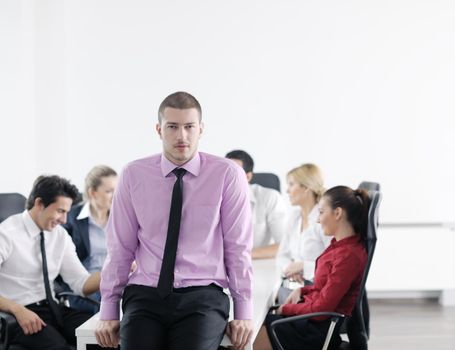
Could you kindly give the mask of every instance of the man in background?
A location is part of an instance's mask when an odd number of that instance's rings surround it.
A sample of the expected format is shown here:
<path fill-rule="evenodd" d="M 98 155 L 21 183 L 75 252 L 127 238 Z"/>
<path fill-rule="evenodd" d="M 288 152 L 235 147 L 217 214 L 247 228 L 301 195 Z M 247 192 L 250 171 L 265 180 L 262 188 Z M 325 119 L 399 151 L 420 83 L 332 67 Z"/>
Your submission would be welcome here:
<path fill-rule="evenodd" d="M 250 202 L 253 215 L 254 243 L 253 244 L 252 258 L 257 259 L 274 258 L 278 250 L 279 244 L 284 233 L 287 212 L 285 204 L 279 192 L 273 189 L 266 188 L 257 184 L 250 184 Z M 226 154 L 226 158 L 232 160 L 242 167 L 246 174 L 249 184 L 253 177 L 254 162 L 251 156 L 246 152 L 242 150 L 234 150 Z"/>
<path fill-rule="evenodd" d="M 66 221 L 67 214 L 73 202 L 79 195 L 76 187 L 63 178 L 56 176 L 40 176 L 35 182 L 27 203 L 27 209 L 22 213 L 11 216 L 0 224 L 0 310 L 14 315 L 17 321 L 16 327 L 11 330 L 11 344 L 19 344 L 31 350 L 53 349 L 70 350 L 69 344 L 76 345 L 75 329 L 92 316 L 58 304 L 54 298 L 53 282 L 59 273 L 75 293 L 86 295 L 98 291 L 100 281 L 100 272 L 89 274 L 77 257 L 74 245 L 71 238 L 62 226 Z"/>

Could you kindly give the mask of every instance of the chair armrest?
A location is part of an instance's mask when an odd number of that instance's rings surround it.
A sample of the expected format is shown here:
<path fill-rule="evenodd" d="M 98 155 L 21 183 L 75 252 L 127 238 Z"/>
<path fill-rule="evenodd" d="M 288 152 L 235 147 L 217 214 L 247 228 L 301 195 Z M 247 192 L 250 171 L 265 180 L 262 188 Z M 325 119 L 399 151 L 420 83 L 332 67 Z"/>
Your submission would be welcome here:
<path fill-rule="evenodd" d="M 0 347 L 5 350 L 8 349 L 10 340 L 9 337 L 9 329 L 17 323 L 16 319 L 12 314 L 0 311 Z"/>
<path fill-rule="evenodd" d="M 286 317 L 282 319 L 276 320 L 270 324 L 271 331 L 272 337 L 271 341 L 275 343 L 280 350 L 284 350 L 283 346 L 280 343 L 275 330 L 276 326 L 280 324 L 289 323 L 321 316 L 329 316 L 331 319 L 331 323 L 326 337 L 325 342 L 323 349 L 327 349 L 329 343 L 333 333 L 336 324 L 341 320 L 345 318 L 345 315 L 339 313 L 333 312 L 316 312 L 302 315 Z"/>
<path fill-rule="evenodd" d="M 88 297 L 85 297 L 78 294 L 76 294 L 72 292 L 64 291 L 66 292 L 61 292 L 57 293 L 57 297 L 61 302 L 62 298 L 63 300 L 70 296 L 75 297 L 77 297 L 94 305 L 99 306 L 100 306 L 100 302 L 99 302 Z"/>

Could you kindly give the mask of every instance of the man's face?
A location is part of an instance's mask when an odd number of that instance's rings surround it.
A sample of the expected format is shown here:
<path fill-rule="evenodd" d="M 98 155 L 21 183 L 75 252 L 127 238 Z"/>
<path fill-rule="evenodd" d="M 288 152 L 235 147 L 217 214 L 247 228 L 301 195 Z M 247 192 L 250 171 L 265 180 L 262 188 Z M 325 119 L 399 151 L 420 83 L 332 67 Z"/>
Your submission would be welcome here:
<path fill-rule="evenodd" d="M 71 208 L 72 203 L 72 199 L 68 197 L 62 196 L 58 196 L 55 201 L 46 207 L 44 205 L 39 198 L 35 201 L 35 206 L 37 206 L 37 221 L 36 223 L 41 230 L 52 231 L 57 225 L 66 223 L 67 215 L 68 212 Z"/>
<path fill-rule="evenodd" d="M 163 142 L 163 152 L 167 159 L 177 165 L 182 165 L 192 158 L 197 150 L 199 140 L 203 131 L 203 126 L 200 120 L 199 112 L 195 108 L 185 109 L 178 109 L 167 107 L 164 110 L 161 124 L 157 124 L 156 129 Z"/>
<path fill-rule="evenodd" d="M 229 158 L 241 167 L 243 168 L 243 161 L 239 159 Z M 253 174 L 252 172 L 248 172 L 246 173 L 247 181 L 250 182 L 252 180 Z"/>

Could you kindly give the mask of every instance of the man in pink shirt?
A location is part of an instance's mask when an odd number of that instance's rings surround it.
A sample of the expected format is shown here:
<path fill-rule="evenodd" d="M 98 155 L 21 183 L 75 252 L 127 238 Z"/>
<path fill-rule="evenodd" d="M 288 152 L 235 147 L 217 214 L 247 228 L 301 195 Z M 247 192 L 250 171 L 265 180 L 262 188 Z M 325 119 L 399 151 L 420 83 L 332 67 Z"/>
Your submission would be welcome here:
<path fill-rule="evenodd" d="M 184 92 L 177 92 L 168 96 L 159 107 L 156 129 L 163 143 L 163 153 L 131 162 L 123 169 L 114 198 L 107 229 L 108 255 L 102 272 L 100 320 L 96 332 L 97 342 L 104 347 L 116 347 L 121 339 L 122 350 L 163 349 L 187 349 L 202 350 L 217 349 L 226 330 L 235 348 L 241 349 L 250 341 L 252 333 L 251 252 L 253 236 L 248 184 L 242 169 L 229 160 L 197 151 L 198 143 L 203 131 L 201 107 L 193 96 Z M 222 288 L 229 288 L 233 299 L 234 319 L 228 324 L 229 300 Z M 123 319 L 119 322 L 119 306 L 122 298 Z M 137 269 L 130 275 L 130 265 L 136 260 Z"/>

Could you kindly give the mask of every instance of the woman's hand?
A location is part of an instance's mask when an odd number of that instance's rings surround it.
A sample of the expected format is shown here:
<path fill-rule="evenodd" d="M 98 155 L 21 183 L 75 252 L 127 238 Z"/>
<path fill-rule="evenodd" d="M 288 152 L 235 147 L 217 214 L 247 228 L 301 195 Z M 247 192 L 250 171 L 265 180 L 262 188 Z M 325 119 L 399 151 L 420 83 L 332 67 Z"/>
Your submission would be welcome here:
<path fill-rule="evenodd" d="M 285 277 L 298 282 L 303 282 L 303 262 L 301 261 L 295 261 L 290 263 L 284 271 L 284 273 Z"/>
<path fill-rule="evenodd" d="M 302 275 L 303 274 L 297 273 L 286 277 L 292 282 L 297 282 L 301 284 L 304 284 L 304 280 Z"/>
<path fill-rule="evenodd" d="M 301 301 L 301 288 L 297 288 L 288 296 L 284 303 L 285 304 L 296 304 Z M 278 308 L 277 312 L 278 314 L 278 310 L 279 310 Z"/>
<path fill-rule="evenodd" d="M 281 315 L 283 310 L 281 309 L 283 309 L 283 305 L 280 305 L 278 309 L 275 310 L 275 314 L 280 315 Z"/>

